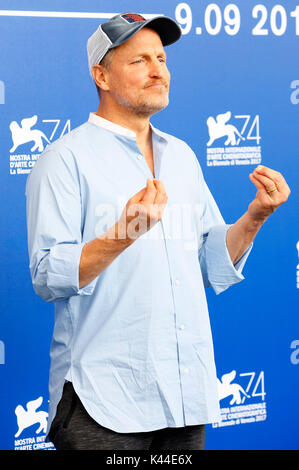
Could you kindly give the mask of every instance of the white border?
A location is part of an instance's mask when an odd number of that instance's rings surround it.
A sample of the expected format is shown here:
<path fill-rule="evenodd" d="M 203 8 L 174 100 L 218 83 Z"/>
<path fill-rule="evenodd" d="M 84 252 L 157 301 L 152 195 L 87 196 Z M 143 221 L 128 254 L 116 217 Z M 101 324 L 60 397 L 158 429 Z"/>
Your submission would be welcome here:
<path fill-rule="evenodd" d="M 60 18 L 86 18 L 109 19 L 120 13 L 104 13 L 82 12 L 70 12 L 48 11 L 39 11 L 5 10 L 0 10 L 0 16 L 25 17 L 37 17 Z M 140 15 L 145 17 L 146 19 L 150 19 L 159 16 L 163 16 L 163 14 L 146 14 L 140 13 Z"/>

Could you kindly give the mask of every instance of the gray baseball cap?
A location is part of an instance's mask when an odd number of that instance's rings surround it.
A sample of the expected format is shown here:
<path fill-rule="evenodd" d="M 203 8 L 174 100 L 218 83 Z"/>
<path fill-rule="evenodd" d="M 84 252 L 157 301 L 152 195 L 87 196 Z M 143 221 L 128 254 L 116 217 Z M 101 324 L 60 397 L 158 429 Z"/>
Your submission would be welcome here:
<path fill-rule="evenodd" d="M 171 18 L 164 16 L 158 16 L 147 20 L 139 14 L 133 13 L 123 13 L 115 16 L 105 23 L 101 24 L 98 28 L 87 41 L 87 50 L 89 70 L 91 74 L 93 65 L 99 64 L 105 55 L 109 50 L 122 44 L 128 40 L 141 29 L 144 27 L 149 27 L 157 32 L 160 36 L 163 46 L 169 45 L 177 41 L 181 36 L 181 30 L 178 24 Z"/>

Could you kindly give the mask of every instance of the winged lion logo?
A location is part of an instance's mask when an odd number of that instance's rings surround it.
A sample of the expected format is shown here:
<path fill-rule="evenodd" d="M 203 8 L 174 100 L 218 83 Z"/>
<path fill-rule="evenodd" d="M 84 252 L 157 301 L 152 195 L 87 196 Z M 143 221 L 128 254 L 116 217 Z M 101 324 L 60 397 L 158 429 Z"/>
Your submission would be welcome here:
<path fill-rule="evenodd" d="M 31 129 L 36 123 L 39 116 L 35 115 L 33 117 L 21 119 L 21 127 L 16 121 L 12 121 L 9 126 L 11 131 L 13 144 L 12 148 L 10 149 L 10 153 L 12 153 L 21 145 L 32 141 L 34 144 L 31 149 L 31 153 L 37 150 L 40 152 L 44 151 L 43 138 L 47 143 L 51 143 L 50 142 L 44 133 L 38 129 Z"/>

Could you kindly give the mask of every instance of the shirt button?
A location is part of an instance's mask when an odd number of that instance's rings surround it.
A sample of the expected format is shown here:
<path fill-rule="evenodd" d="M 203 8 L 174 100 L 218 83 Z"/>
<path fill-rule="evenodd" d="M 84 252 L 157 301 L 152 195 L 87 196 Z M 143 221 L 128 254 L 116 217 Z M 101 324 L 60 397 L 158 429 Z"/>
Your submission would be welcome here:
<path fill-rule="evenodd" d="M 186 375 L 189 371 L 188 367 L 187 369 L 186 367 L 184 370 L 184 373 L 186 373 Z"/>
<path fill-rule="evenodd" d="M 178 286 L 180 282 L 177 278 L 175 281 L 176 286 L 177 284 Z"/>
<path fill-rule="evenodd" d="M 182 330 L 186 327 L 185 326 L 184 324 L 181 324 L 179 328 Z"/>
<path fill-rule="evenodd" d="M 143 157 L 142 155 L 138 155 L 137 157 L 140 161 Z"/>

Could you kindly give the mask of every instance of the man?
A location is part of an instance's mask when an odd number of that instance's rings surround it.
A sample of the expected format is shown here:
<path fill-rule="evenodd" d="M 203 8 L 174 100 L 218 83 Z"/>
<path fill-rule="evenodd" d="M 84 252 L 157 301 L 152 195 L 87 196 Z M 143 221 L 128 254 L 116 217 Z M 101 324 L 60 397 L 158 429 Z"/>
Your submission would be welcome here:
<path fill-rule="evenodd" d="M 101 98 L 98 111 L 90 114 L 89 121 L 47 147 L 29 176 L 26 189 L 29 256 L 33 285 L 37 294 L 47 301 L 55 303 L 55 324 L 51 348 L 49 437 L 58 449 L 136 449 L 195 450 L 204 448 L 204 425 L 219 420 L 219 407 L 211 332 L 204 288 L 212 286 L 217 294 L 243 279 L 241 272 L 250 251 L 254 237 L 268 216 L 287 199 L 290 191 L 282 175 L 266 167 L 257 167 L 249 177 L 258 190 L 244 215 L 233 225 L 226 225 L 205 182 L 196 156 L 184 142 L 154 128 L 149 122 L 150 116 L 167 106 L 170 79 L 164 47 L 178 40 L 181 33 L 175 22 L 163 16 L 147 21 L 139 15 L 129 13 L 116 16 L 99 27 L 88 41 L 89 68 Z"/>

